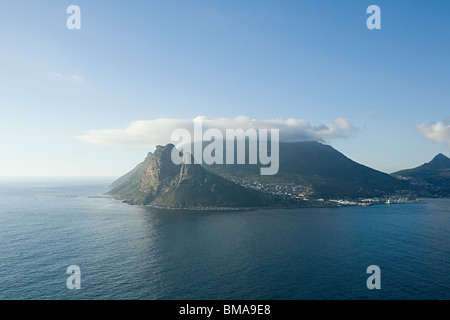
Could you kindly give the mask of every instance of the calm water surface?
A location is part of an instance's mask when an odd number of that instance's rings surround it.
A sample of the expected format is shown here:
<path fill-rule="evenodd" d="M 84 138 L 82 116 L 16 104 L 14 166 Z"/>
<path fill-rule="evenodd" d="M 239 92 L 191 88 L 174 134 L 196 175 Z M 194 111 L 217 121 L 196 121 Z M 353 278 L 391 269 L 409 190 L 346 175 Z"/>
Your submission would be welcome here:
<path fill-rule="evenodd" d="M 427 199 L 419 203 L 386 206 L 308 209 L 237 211 L 209 211 L 161 210 L 138 206 L 130 206 L 110 198 L 100 198 L 111 181 L 103 179 L 2 179 L 0 183 L 0 299 L 359 299 L 450 299 L 450 199 Z M 368 265 L 378 265 L 381 269 L 381 290 L 368 290 L 366 286 Z M 81 268 L 81 290 L 68 290 L 66 268 L 74 264 Z"/>

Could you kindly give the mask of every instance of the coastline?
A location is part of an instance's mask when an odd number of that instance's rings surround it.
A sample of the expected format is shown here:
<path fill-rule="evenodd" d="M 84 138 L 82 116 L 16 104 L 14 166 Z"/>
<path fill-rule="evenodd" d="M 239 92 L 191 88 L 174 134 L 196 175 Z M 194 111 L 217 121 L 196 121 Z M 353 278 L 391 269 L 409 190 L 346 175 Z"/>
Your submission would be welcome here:
<path fill-rule="evenodd" d="M 276 205 L 272 206 L 250 207 L 227 207 L 205 206 L 176 207 L 154 205 L 148 204 L 144 204 L 132 203 L 126 200 L 110 197 L 116 200 L 118 200 L 125 204 L 136 206 L 144 206 L 150 208 L 168 210 L 176 210 L 199 211 L 248 211 L 272 209 L 300 209 L 323 208 L 332 208 L 355 207 L 386 206 L 402 204 L 407 204 L 423 202 L 427 198 L 417 198 L 413 200 L 410 200 L 398 202 L 386 202 L 380 201 L 375 203 L 371 203 L 366 205 L 362 205 L 359 203 L 354 203 L 352 202 L 348 204 L 338 202 L 322 204 L 318 201 L 309 205 Z M 450 199 L 450 198 L 443 198 L 446 199 Z"/>

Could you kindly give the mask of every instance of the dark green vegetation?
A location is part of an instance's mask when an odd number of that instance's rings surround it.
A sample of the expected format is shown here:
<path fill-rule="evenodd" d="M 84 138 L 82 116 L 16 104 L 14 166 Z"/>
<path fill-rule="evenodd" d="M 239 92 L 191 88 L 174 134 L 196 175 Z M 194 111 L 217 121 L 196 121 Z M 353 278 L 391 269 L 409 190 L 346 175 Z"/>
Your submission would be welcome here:
<path fill-rule="evenodd" d="M 418 167 L 411 169 L 404 170 L 392 173 L 392 176 L 408 181 L 415 187 L 416 185 L 419 195 L 426 197 L 450 197 L 450 159 L 442 154 L 438 154 L 433 160 Z"/>
<path fill-rule="evenodd" d="M 256 191 L 247 189 L 208 171 L 196 164 L 186 164 L 176 165 L 171 161 L 172 143 L 164 147 L 158 146 L 154 154 L 149 154 L 145 160 L 130 172 L 112 184 L 113 189 L 108 193 L 116 198 L 131 204 L 142 204 L 175 208 L 194 208 L 259 207 L 269 205 L 263 194 Z"/>
<path fill-rule="evenodd" d="M 409 184 L 395 178 L 389 175 L 354 162 L 330 146 L 313 141 L 304 142 L 280 143 L 279 147 L 280 157 L 279 173 L 273 176 L 261 176 L 259 171 L 260 165 L 213 165 L 204 167 L 211 171 L 227 178 L 241 180 L 258 181 L 268 183 L 297 184 L 313 189 L 318 197 L 347 197 L 356 198 L 360 197 L 381 196 L 393 193 L 397 190 L 409 189 Z"/>

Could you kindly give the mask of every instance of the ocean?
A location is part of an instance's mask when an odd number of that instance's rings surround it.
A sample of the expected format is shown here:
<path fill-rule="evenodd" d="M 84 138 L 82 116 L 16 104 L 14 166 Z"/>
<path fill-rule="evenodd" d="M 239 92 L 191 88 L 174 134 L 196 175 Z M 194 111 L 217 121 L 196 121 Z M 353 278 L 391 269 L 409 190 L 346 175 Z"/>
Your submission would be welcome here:
<path fill-rule="evenodd" d="M 450 199 L 424 199 L 417 203 L 362 207 L 294 209 L 271 209 L 244 211 L 201 211 L 156 209 L 143 206 L 131 206 L 104 196 L 111 179 L 74 178 L 1 178 L 0 183 L 0 299 L 40 299 L 59 300 L 74 299 L 213 300 L 218 299 L 231 300 L 376 299 L 450 299 Z M 80 268 L 80 290 L 69 290 L 67 286 L 67 268 L 74 265 Z M 366 284 L 368 277 L 367 268 L 372 265 L 379 266 L 381 289 L 369 290 Z"/>

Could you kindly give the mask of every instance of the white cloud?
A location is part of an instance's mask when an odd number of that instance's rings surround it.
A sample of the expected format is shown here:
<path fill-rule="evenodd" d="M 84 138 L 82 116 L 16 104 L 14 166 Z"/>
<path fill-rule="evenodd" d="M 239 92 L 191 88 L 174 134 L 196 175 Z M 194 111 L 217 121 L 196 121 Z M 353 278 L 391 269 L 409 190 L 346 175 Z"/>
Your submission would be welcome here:
<path fill-rule="evenodd" d="M 153 148 L 157 145 L 164 145 L 171 142 L 171 136 L 173 131 L 177 129 L 186 129 L 193 133 L 193 126 L 195 121 L 201 121 L 203 126 L 203 132 L 211 128 L 219 129 L 224 135 L 226 129 L 241 129 L 246 130 L 251 128 L 256 129 L 280 129 L 280 141 L 299 141 L 310 140 L 323 141 L 336 138 L 345 138 L 349 136 L 357 130 L 348 119 L 340 118 L 334 120 L 330 123 L 325 123 L 317 126 L 313 126 L 307 121 L 300 119 L 294 119 L 282 120 L 278 119 L 266 120 L 255 120 L 244 116 L 240 116 L 235 118 L 212 118 L 203 116 L 199 116 L 194 119 L 175 119 L 171 118 L 135 121 L 131 123 L 128 127 L 121 129 L 90 130 L 85 134 L 75 138 L 89 143 L 107 145 L 143 146 Z"/>
<path fill-rule="evenodd" d="M 450 125 L 448 125 L 442 121 L 440 121 L 433 124 L 424 124 L 424 123 L 416 125 L 416 127 L 422 135 L 425 138 L 438 143 L 443 142 L 447 143 L 447 146 L 450 147 Z"/>
<path fill-rule="evenodd" d="M 322 125 L 315 129 L 315 134 L 323 139 L 344 138 L 353 132 L 357 130 L 350 122 L 348 119 L 342 118 L 337 118 L 330 123 Z"/>

